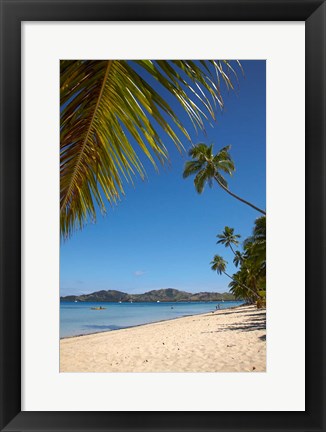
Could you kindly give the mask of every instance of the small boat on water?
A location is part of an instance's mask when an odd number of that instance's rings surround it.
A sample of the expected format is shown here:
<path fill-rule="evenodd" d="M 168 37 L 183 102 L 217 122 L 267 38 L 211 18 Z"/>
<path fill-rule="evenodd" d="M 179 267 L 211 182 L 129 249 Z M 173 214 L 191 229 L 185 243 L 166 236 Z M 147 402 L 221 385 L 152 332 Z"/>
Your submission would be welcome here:
<path fill-rule="evenodd" d="M 94 310 L 105 310 L 106 308 L 99 306 L 101 307 L 92 307 L 89 309 Z"/>

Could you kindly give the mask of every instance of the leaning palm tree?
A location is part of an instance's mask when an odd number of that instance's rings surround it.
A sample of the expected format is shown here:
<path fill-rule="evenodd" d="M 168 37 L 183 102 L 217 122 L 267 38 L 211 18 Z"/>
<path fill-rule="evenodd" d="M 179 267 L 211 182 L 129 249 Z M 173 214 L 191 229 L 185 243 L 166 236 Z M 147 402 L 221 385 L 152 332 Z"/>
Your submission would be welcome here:
<path fill-rule="evenodd" d="M 194 181 L 195 187 L 198 193 L 202 193 L 207 182 L 211 188 L 214 179 L 222 189 L 232 196 L 263 214 L 266 214 L 266 212 L 249 202 L 238 196 L 229 190 L 227 182 L 221 173 L 232 175 L 235 169 L 234 163 L 232 160 L 229 152 L 230 146 L 223 147 L 215 156 L 213 152 L 213 145 L 209 146 L 203 143 L 201 143 L 190 149 L 189 154 L 194 160 L 186 162 L 183 174 L 183 177 L 186 178 L 192 175 L 196 174 Z"/>
<path fill-rule="evenodd" d="M 224 244 L 226 248 L 227 247 L 230 247 L 234 255 L 237 253 L 233 249 L 232 245 L 238 246 L 239 242 L 238 240 L 241 236 L 238 234 L 234 234 L 234 228 L 231 228 L 227 226 L 226 225 L 222 234 L 218 234 L 217 237 L 218 239 L 217 244 Z"/>
<path fill-rule="evenodd" d="M 124 181 L 132 182 L 135 174 L 145 177 L 145 171 L 140 156 L 146 156 L 156 168 L 156 161 L 163 162 L 168 158 L 168 149 L 162 139 L 162 130 L 166 141 L 170 141 L 181 151 L 183 147 L 181 135 L 190 140 L 189 132 L 181 123 L 174 110 L 175 104 L 179 104 L 189 117 L 195 129 L 204 130 L 204 122 L 215 119 L 216 107 L 224 108 L 220 83 L 224 83 L 228 89 L 233 89 L 233 79 L 237 74 L 229 61 L 161 61 L 139 60 L 132 61 L 116 60 L 97 60 L 87 61 L 65 60 L 60 62 L 60 95 L 61 99 L 60 128 L 60 224 L 63 237 L 69 236 L 73 229 L 82 227 L 88 220 L 96 220 L 97 208 L 105 212 L 105 201 L 115 203 L 124 192 Z"/>
<path fill-rule="evenodd" d="M 226 272 L 226 268 L 227 262 L 219 255 L 215 255 L 213 259 L 210 264 L 211 264 L 211 269 L 221 275 L 222 273 L 229 277 L 232 281 L 248 291 L 253 294 L 256 298 L 260 299 L 260 297 L 257 293 L 247 286 L 240 282 L 240 281 L 236 280 Z"/>

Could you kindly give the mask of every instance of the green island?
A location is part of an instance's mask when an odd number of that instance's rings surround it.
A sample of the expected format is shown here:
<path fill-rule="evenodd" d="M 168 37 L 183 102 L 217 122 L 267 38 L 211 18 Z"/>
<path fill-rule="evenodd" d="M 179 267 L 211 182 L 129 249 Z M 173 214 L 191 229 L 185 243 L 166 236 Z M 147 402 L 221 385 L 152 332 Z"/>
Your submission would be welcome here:
<path fill-rule="evenodd" d="M 194 294 L 170 288 L 165 289 L 154 290 L 141 294 L 129 294 L 115 290 L 103 290 L 78 296 L 71 295 L 69 296 L 60 297 L 60 300 L 66 302 L 120 302 L 164 302 L 184 302 L 191 301 L 189 302 L 208 301 L 231 301 L 235 300 L 234 294 L 226 293 L 202 292 Z"/>

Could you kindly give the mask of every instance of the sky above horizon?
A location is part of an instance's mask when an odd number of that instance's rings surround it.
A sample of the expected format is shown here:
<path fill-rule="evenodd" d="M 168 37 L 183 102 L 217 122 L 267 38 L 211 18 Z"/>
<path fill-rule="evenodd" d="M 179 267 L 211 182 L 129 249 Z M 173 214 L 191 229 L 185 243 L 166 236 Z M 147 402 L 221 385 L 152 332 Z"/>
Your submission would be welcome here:
<path fill-rule="evenodd" d="M 230 250 L 216 243 L 216 235 L 222 232 L 225 226 L 233 227 L 243 240 L 251 234 L 255 220 L 261 214 L 230 196 L 215 183 L 211 189 L 207 185 L 201 196 L 195 191 L 193 177 L 182 179 L 183 167 L 188 158 L 186 151 L 181 155 L 171 143 L 167 145 L 171 161 L 156 172 L 149 162 L 142 159 L 147 173 L 147 180 L 135 178 L 134 185 L 125 185 L 125 195 L 116 207 L 107 206 L 107 215 L 98 214 L 96 223 L 85 226 L 83 230 L 74 232 L 71 238 L 60 243 L 60 295 L 78 295 L 103 290 L 113 289 L 129 293 L 142 293 L 154 289 L 173 288 L 190 292 L 210 291 L 226 292 L 230 281 L 225 275 L 220 276 L 209 267 L 215 253 L 221 255 L 228 262 L 227 271 L 230 275 L 236 271 L 232 263 L 233 255 Z M 231 143 L 231 155 L 236 167 L 233 177 L 226 177 L 231 191 L 261 208 L 266 209 L 266 61 L 241 61 L 245 77 L 239 72 L 239 87 L 236 92 L 222 90 L 225 106 L 223 112 L 218 111 L 214 127 L 206 124 L 206 136 L 202 133 L 196 133 L 182 111 L 176 105 L 174 108 L 189 131 L 194 144 L 201 142 L 214 145 L 214 152 Z M 191 147 L 184 137 L 182 141 L 187 151 Z"/>

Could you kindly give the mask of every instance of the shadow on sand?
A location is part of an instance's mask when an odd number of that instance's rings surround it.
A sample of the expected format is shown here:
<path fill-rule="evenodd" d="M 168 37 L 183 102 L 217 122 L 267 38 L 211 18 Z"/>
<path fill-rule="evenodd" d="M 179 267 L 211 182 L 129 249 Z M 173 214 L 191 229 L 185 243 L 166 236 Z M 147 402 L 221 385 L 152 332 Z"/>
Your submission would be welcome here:
<path fill-rule="evenodd" d="M 220 328 L 214 331 L 204 332 L 202 333 L 215 333 L 227 331 L 231 330 L 232 331 L 241 331 L 246 332 L 258 330 L 266 330 L 266 314 L 265 310 L 260 310 L 255 313 L 244 314 L 244 322 L 238 323 L 218 324 Z M 229 312 L 227 313 L 220 313 L 216 316 L 228 315 L 230 314 L 241 313 L 239 312 Z M 266 340 L 266 335 L 259 337 L 262 341 Z M 242 315 L 245 311 L 241 311 Z"/>

